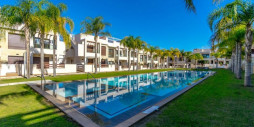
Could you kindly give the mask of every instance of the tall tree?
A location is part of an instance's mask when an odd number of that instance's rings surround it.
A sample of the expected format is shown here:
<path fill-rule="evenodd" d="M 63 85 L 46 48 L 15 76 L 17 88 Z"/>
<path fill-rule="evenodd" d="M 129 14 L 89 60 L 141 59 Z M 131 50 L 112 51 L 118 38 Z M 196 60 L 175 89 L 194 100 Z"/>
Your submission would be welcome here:
<path fill-rule="evenodd" d="M 99 16 L 94 18 L 88 17 L 87 16 L 85 20 L 81 22 L 81 32 L 84 32 L 86 34 L 90 34 L 94 35 L 95 47 L 95 73 L 97 73 L 98 61 L 97 63 L 98 59 L 97 57 L 98 51 L 98 40 L 99 36 L 110 36 L 112 35 L 108 32 L 104 32 L 105 27 L 107 26 L 111 26 L 111 24 L 103 21 L 103 17 Z M 84 66 L 85 68 L 85 64 L 84 62 Z"/>
<path fill-rule="evenodd" d="M 211 22 L 210 21 L 210 26 L 212 26 L 214 22 L 214 20 L 219 19 L 219 21 L 225 17 L 233 20 L 234 21 L 230 24 L 225 26 L 225 29 L 230 29 L 234 28 L 239 25 L 244 25 L 246 29 L 245 34 L 245 45 L 244 43 L 245 49 L 245 69 L 244 82 L 244 86 L 251 86 L 251 51 L 253 40 L 253 33 L 252 29 L 254 20 L 254 4 L 250 1 L 235 0 L 235 1 L 231 3 L 226 5 L 218 11 L 217 10 L 218 13 L 209 18 Z M 233 12 L 233 16 L 232 14 Z"/>
<path fill-rule="evenodd" d="M 196 8 L 193 2 L 193 0 L 184 0 L 186 7 L 189 11 L 192 11 L 196 13 Z M 213 0 L 214 3 L 217 3 L 221 1 L 222 0 Z"/>
<path fill-rule="evenodd" d="M 173 65 L 175 69 L 175 63 L 181 55 L 181 53 L 179 49 L 177 48 L 173 49 L 175 48 L 170 48 L 170 53 L 172 54 L 171 57 L 172 61 L 173 59 Z"/>
<path fill-rule="evenodd" d="M 137 66 L 136 70 L 140 69 L 139 68 L 139 55 L 140 49 L 141 51 L 143 47 L 144 49 L 145 42 L 141 40 L 141 37 L 137 37 L 135 38 L 137 53 L 137 65 L 135 66 Z"/>
<path fill-rule="evenodd" d="M 35 11 L 34 22 L 36 22 L 39 33 L 40 39 L 40 44 L 41 48 L 40 52 L 41 52 L 40 58 L 41 56 L 40 63 L 41 73 L 41 77 L 44 78 L 44 44 L 45 38 L 48 33 L 49 31 L 50 33 L 50 29 L 51 31 L 53 27 L 53 23 L 51 19 L 51 18 L 46 15 L 47 11 L 47 8 L 44 7 L 47 6 L 47 1 L 45 0 L 43 0 L 38 3 L 38 8 L 36 12 Z"/>
<path fill-rule="evenodd" d="M 199 53 L 196 53 L 191 55 L 191 59 L 195 60 L 195 68 L 197 68 L 197 65 L 199 60 L 203 60 L 203 56 Z"/>
<path fill-rule="evenodd" d="M 31 36 L 33 36 L 36 30 L 34 21 L 33 21 L 36 8 L 36 3 L 32 0 L 19 0 L 18 4 L 13 6 L 9 5 L 6 5 L 1 8 L 1 19 L 6 22 L 8 22 L 8 25 L 11 26 L 23 25 L 22 31 L 24 32 L 26 45 L 26 78 L 29 79 L 30 77 L 30 42 Z"/>
<path fill-rule="evenodd" d="M 154 63 L 153 65 L 154 61 L 153 56 L 156 51 L 158 48 L 159 47 L 155 47 L 150 45 L 148 46 L 150 55 L 151 61 L 150 69 L 152 69 L 154 65 Z"/>
<path fill-rule="evenodd" d="M 126 37 L 120 41 L 120 44 L 124 46 L 126 48 L 128 48 L 128 69 L 130 72 L 131 65 L 131 61 L 130 56 L 131 58 L 131 52 L 133 48 L 134 46 L 135 48 L 134 42 L 135 44 L 135 40 L 133 36 L 128 36 Z M 134 66 L 133 67 L 134 69 Z"/>
<path fill-rule="evenodd" d="M 59 5 L 55 5 L 51 3 L 50 4 L 48 8 L 47 15 L 48 16 L 53 20 L 54 27 L 53 28 L 54 35 L 53 48 L 53 75 L 55 78 L 56 74 L 57 63 L 56 56 L 57 41 L 57 35 L 60 35 L 65 43 L 67 49 L 71 47 L 71 38 L 69 33 L 67 29 L 66 30 L 66 25 L 68 25 L 70 29 L 70 31 L 72 31 L 74 27 L 74 23 L 73 22 L 70 18 L 66 17 L 63 17 L 62 14 L 65 11 L 67 11 L 67 6 L 65 4 L 61 3 L 57 4 Z"/>
<path fill-rule="evenodd" d="M 188 68 L 188 62 L 191 58 L 192 52 L 188 51 L 189 52 L 185 52 L 184 54 L 185 60 L 184 58 L 185 64 L 185 68 Z"/>

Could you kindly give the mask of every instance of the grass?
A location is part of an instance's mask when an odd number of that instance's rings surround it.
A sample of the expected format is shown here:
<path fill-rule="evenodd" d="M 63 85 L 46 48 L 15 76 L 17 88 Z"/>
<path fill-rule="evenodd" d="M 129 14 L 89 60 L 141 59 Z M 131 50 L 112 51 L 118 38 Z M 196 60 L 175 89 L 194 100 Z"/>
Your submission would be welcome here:
<path fill-rule="evenodd" d="M 68 127 L 74 127 L 79 126 L 79 125 L 68 118 L 62 113 L 58 110 L 52 105 L 47 102 L 43 97 L 39 95 L 30 88 L 29 86 L 25 85 L 18 85 L 14 86 L 8 86 L 0 87 L 0 120 L 1 126 L 6 127 L 32 126 L 30 127 L 34 126 L 38 127 L 42 126 L 63 127 L 61 126 Z"/>
<path fill-rule="evenodd" d="M 126 75 L 137 74 L 145 73 L 158 72 L 164 71 L 175 70 L 175 69 L 154 69 L 152 70 L 148 70 L 130 71 L 123 71 L 109 72 L 105 72 L 94 74 L 93 75 L 95 78 L 110 77 Z M 85 74 L 77 74 L 73 75 L 61 75 L 54 77 L 49 77 L 51 76 L 45 77 L 47 80 L 51 80 L 57 82 L 71 81 L 76 80 L 82 80 L 87 78 L 87 75 Z M 22 78 L 12 79 L 6 79 L 0 80 L 0 84 L 9 83 L 19 82 L 32 81 L 40 80 L 40 78 L 38 77 L 33 77 L 29 79 Z M 176 69 L 178 70 L 185 70 L 183 69 Z M 92 78 L 90 75 L 88 78 Z"/>
<path fill-rule="evenodd" d="M 152 127 L 161 126 L 179 126 L 183 127 L 198 126 L 215 126 L 213 127 L 222 126 L 243 126 L 245 127 L 250 126 L 254 126 L 254 87 L 243 87 L 243 80 L 235 79 L 233 74 L 228 70 L 222 70 L 218 69 L 215 76 L 211 77 L 195 87 L 175 100 L 165 106 L 159 111 L 137 124 L 139 126 L 143 125 L 144 126 Z"/>

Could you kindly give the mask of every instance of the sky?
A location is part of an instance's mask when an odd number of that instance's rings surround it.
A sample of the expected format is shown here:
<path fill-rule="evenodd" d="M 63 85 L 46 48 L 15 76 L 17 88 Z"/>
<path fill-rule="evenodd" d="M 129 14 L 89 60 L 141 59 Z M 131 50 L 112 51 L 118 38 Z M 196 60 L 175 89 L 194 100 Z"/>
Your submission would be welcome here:
<path fill-rule="evenodd" d="M 218 5 L 212 3 L 212 0 L 193 0 L 197 10 L 196 14 L 187 10 L 186 11 L 184 0 L 52 0 L 50 1 L 56 4 L 60 2 L 64 3 L 68 6 L 68 10 L 62 15 L 70 18 L 74 21 L 75 25 L 74 31 L 71 33 L 76 34 L 80 33 L 80 22 L 84 20 L 87 16 L 92 17 L 100 16 L 104 17 L 104 21 L 112 24 L 112 26 L 105 29 L 110 32 L 112 36 L 120 39 L 130 35 L 136 36 L 140 36 L 142 40 L 153 46 L 158 46 L 163 49 L 176 48 L 183 49 L 186 51 L 191 51 L 197 48 L 210 48 L 209 44 L 209 40 L 212 33 L 209 28 L 207 21 L 208 15 L 215 9 L 219 7 L 224 5 L 233 0 L 225 0 Z M 6 5 L 8 4 L 12 5 L 16 3 L 16 0 L 0 0 L 0 6 Z"/>

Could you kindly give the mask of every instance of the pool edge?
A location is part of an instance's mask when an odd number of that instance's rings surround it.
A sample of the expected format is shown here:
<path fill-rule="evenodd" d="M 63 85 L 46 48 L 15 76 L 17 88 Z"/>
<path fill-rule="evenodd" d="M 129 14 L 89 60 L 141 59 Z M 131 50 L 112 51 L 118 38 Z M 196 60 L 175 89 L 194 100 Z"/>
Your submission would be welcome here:
<path fill-rule="evenodd" d="M 70 106 L 66 105 L 65 103 L 60 101 L 61 100 L 58 100 L 49 94 L 41 90 L 40 88 L 35 85 L 37 84 L 26 84 L 28 85 L 34 90 L 37 92 L 52 103 L 54 105 L 63 112 L 69 117 L 75 121 L 79 124 L 84 127 L 100 127 L 99 125 L 95 123 L 90 119 L 86 116 L 82 114 Z"/>
<path fill-rule="evenodd" d="M 155 104 L 145 109 L 139 113 L 132 117 L 122 122 L 115 126 L 118 127 L 128 127 L 135 124 L 136 123 L 141 120 L 155 112 L 155 111 L 152 112 L 148 114 L 142 112 L 145 111 L 147 109 L 151 108 L 150 107 L 157 106 L 160 108 L 167 104 L 179 96 L 191 89 L 195 86 L 202 82 L 208 78 L 214 75 L 216 72 L 213 71 L 212 73 L 203 78 L 187 87 L 180 91 L 166 98 Z"/>

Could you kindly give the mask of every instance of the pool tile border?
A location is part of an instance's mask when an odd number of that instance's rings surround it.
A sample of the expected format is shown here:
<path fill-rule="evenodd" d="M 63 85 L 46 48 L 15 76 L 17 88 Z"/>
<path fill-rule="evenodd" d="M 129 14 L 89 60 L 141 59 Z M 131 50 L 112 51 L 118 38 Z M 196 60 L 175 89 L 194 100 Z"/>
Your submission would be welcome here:
<path fill-rule="evenodd" d="M 78 112 L 78 111 L 62 102 L 59 100 L 58 100 L 49 94 L 43 91 L 38 87 L 37 88 L 36 84 L 28 84 L 29 86 L 41 95 L 43 96 L 47 99 L 62 111 L 68 116 L 78 123 L 79 124 L 84 127 L 99 127 L 99 126 L 86 116 Z"/>
<path fill-rule="evenodd" d="M 43 91 L 38 87 L 36 85 L 38 84 L 34 83 L 28 83 L 29 86 L 37 92 L 43 96 L 47 99 L 62 111 L 68 116 L 81 125 L 81 126 L 86 127 L 99 127 L 99 125 L 95 123 L 89 118 L 83 114 L 82 114 L 75 109 L 70 106 L 59 100 L 58 100 L 49 94 Z M 142 112 L 153 106 L 157 106 L 160 108 L 176 98 L 182 94 L 186 92 L 209 77 L 214 75 L 215 73 L 216 72 L 212 72 L 212 73 L 203 78 L 189 86 L 180 91 L 165 99 L 145 109 L 136 115 L 117 125 L 115 126 L 118 127 L 127 127 L 132 125 L 148 116 L 154 112 L 154 111 L 148 114 Z"/>
<path fill-rule="evenodd" d="M 202 82 L 206 79 L 215 74 L 215 72 L 212 72 L 212 73 L 203 78 L 189 86 L 180 91 L 165 99 L 157 103 L 156 104 L 149 107 L 147 109 L 153 106 L 158 106 L 160 108 L 170 102 L 176 98 L 189 90 L 198 84 Z M 143 112 L 142 110 L 141 112 L 134 116 L 121 123 L 116 126 L 117 127 L 128 127 L 143 119 L 153 113 L 154 111 L 148 114 L 144 113 Z M 144 110 L 146 110 L 145 108 Z"/>

